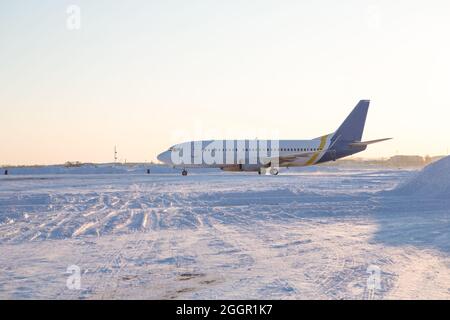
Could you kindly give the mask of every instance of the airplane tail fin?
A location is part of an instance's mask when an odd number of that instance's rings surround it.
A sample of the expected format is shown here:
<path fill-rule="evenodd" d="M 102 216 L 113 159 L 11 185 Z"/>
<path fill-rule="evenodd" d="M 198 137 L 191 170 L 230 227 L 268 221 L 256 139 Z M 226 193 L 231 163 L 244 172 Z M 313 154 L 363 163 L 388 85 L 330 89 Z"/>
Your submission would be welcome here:
<path fill-rule="evenodd" d="M 360 100 L 360 101 L 334 134 L 333 139 L 334 140 L 338 139 L 342 141 L 361 141 L 365 124 L 367 114 L 370 102 L 370 100 Z"/>

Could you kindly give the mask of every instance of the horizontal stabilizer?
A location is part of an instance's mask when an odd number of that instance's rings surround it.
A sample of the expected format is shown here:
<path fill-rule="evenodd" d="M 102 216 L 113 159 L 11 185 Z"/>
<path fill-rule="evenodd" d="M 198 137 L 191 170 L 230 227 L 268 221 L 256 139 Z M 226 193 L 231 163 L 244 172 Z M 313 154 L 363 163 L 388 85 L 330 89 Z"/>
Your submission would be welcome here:
<path fill-rule="evenodd" d="M 352 143 L 349 144 L 350 147 L 358 147 L 367 146 L 367 145 L 376 143 L 392 139 L 393 138 L 382 138 L 384 139 L 380 139 L 368 141 L 356 141 Z"/>

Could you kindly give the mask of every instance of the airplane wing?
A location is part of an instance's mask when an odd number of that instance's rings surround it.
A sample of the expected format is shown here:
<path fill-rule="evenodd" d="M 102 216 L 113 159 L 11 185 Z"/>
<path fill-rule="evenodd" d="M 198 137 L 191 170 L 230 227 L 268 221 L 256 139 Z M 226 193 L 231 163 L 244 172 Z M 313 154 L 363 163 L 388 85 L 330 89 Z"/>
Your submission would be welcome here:
<path fill-rule="evenodd" d="M 310 158 L 316 153 L 321 151 L 319 151 L 311 152 L 313 151 L 309 152 L 294 153 L 283 156 L 277 157 L 268 157 L 264 159 L 265 161 L 263 162 L 269 163 L 273 161 L 278 162 L 280 165 L 288 163 L 295 162 L 296 159 L 301 158 Z"/>

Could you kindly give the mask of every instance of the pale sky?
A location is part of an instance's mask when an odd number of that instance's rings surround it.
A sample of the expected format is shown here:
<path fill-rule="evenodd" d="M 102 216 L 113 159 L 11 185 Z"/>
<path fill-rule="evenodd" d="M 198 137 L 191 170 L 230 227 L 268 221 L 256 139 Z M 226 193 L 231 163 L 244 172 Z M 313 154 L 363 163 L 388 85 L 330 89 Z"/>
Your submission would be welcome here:
<path fill-rule="evenodd" d="M 0 2 L 0 164 L 43 164 L 69 161 L 98 162 L 112 161 L 114 145 L 118 147 L 119 157 L 130 162 L 155 160 L 157 154 L 175 143 L 197 139 L 275 138 L 296 139 L 312 138 L 334 131 L 360 99 L 372 99 L 364 136 L 366 140 L 394 136 L 393 141 L 371 146 L 360 157 L 378 157 L 399 154 L 444 155 L 450 147 L 450 3 L 446 1 L 241 1 L 136 1 L 75 1 L 14 1 Z M 71 30 L 67 27 L 67 8 L 73 4 L 81 9 L 81 29 Z"/>

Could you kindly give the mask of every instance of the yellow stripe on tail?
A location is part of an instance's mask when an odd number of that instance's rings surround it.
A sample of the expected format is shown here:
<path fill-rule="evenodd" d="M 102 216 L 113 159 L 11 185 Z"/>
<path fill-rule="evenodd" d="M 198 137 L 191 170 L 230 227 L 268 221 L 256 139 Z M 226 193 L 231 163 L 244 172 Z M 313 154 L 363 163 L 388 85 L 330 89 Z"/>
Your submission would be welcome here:
<path fill-rule="evenodd" d="M 321 137 L 321 141 L 320 143 L 319 150 L 315 152 L 307 162 L 306 161 L 306 166 L 314 164 L 319 156 L 319 155 L 323 150 L 326 144 L 327 140 L 327 139 L 329 135 L 326 135 Z"/>

